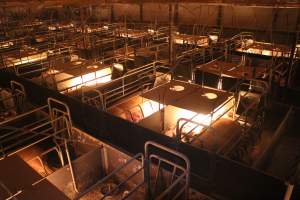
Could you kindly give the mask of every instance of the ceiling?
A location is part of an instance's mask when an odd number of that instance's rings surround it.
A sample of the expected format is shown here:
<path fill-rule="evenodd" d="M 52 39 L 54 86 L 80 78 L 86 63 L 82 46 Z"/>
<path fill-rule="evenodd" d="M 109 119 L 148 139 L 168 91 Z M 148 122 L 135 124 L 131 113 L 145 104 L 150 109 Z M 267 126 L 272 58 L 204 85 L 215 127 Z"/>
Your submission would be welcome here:
<path fill-rule="evenodd" d="M 31 6 L 35 5 L 44 6 L 52 6 L 67 5 L 80 6 L 105 4 L 120 3 L 130 3 L 134 4 L 149 3 L 181 3 L 196 2 L 202 4 L 226 5 L 240 5 L 247 6 L 266 7 L 291 8 L 300 7 L 300 0 L 22 0 L 24 1 L 18 0 L 0 0 L 0 7 L 23 6 Z"/>

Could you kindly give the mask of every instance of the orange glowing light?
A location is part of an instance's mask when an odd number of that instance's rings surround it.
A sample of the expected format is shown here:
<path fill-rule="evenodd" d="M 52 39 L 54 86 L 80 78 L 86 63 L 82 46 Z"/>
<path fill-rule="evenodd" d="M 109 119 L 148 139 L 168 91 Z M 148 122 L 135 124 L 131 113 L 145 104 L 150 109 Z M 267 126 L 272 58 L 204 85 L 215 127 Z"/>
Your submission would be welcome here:
<path fill-rule="evenodd" d="M 164 105 L 152 100 L 148 100 L 144 102 L 140 105 L 140 106 L 143 112 L 144 116 L 144 118 L 145 118 L 149 116 L 158 111 L 164 107 L 166 106 Z"/>
<path fill-rule="evenodd" d="M 6 61 L 6 65 L 9 67 L 15 66 L 19 65 L 33 62 L 42 60 L 47 58 L 48 56 L 47 52 L 41 52 L 43 53 L 39 53 L 32 55 L 28 56 L 19 58 L 15 59 L 17 58 L 7 58 Z"/>
<path fill-rule="evenodd" d="M 49 71 L 46 73 L 51 74 L 55 73 L 55 79 L 57 83 L 57 88 L 59 91 L 63 91 L 68 88 L 68 91 L 73 91 L 79 89 L 83 86 L 92 86 L 101 83 L 105 83 L 111 81 L 111 70 L 109 67 L 100 70 L 79 76 L 74 76 L 70 74 L 66 73 L 59 73 L 59 71 L 55 70 Z"/>
<path fill-rule="evenodd" d="M 226 113 L 230 110 L 229 108 L 233 106 L 234 100 L 232 99 L 215 109 L 212 113 L 206 114 L 198 113 L 188 110 L 180 108 L 179 107 L 176 111 L 175 117 L 177 120 L 181 118 L 188 119 L 188 120 L 179 121 L 179 126 L 177 127 L 181 128 L 181 132 L 186 133 L 192 132 L 193 136 L 194 135 L 200 134 L 203 130 L 204 128 L 209 126 L 214 122 L 221 117 L 222 118 L 227 118 L 228 116 Z M 214 98 L 216 97 L 214 93 L 206 93 L 207 97 L 210 98 Z"/>

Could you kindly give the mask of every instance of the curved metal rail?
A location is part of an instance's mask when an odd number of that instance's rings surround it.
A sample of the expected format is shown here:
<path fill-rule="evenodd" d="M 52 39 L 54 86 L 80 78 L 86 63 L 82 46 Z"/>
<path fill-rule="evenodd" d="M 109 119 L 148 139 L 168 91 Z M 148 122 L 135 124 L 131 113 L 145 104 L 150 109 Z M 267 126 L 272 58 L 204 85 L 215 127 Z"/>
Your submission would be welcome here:
<path fill-rule="evenodd" d="M 82 95 L 85 102 L 92 102 L 98 100 L 102 101 L 96 105 L 103 105 L 103 109 L 106 110 L 112 103 L 117 101 L 124 97 L 139 91 L 143 91 L 145 86 L 147 86 L 149 82 L 154 81 L 156 77 L 156 73 L 157 69 L 156 62 L 152 63 L 148 64 L 133 70 L 129 71 L 129 73 L 121 77 L 111 81 L 103 85 L 104 86 L 116 84 L 116 86 L 111 89 L 106 91 L 101 90 L 101 88 L 96 90 L 98 90 L 98 95 L 91 97 L 87 95 L 88 90 L 85 90 Z M 93 91 L 95 92 L 95 88 Z"/>
<path fill-rule="evenodd" d="M 190 177 L 190 162 L 188 158 L 184 155 L 174 150 L 154 142 L 150 141 L 145 143 L 145 157 L 140 153 L 132 157 L 128 160 L 122 165 L 113 170 L 110 174 L 98 181 L 90 187 L 78 194 L 78 196 L 74 199 L 80 199 L 88 194 L 98 186 L 111 179 L 119 172 L 129 166 L 135 162 L 140 163 L 136 169 L 125 175 L 127 175 L 125 179 L 121 180 L 119 184 L 107 193 L 102 196 L 99 196 L 100 199 L 105 199 L 110 196 L 112 196 L 117 191 L 122 191 L 122 188 L 132 180 L 136 176 L 140 174 L 142 178 L 137 181 L 130 189 L 123 193 L 120 199 L 126 199 L 132 196 L 137 192 L 140 192 L 141 189 L 144 189 L 144 199 L 156 199 L 156 200 L 168 198 L 171 199 L 188 199 L 188 193 Z M 171 180 L 168 186 L 161 192 L 156 191 L 159 183 L 158 179 L 163 169 L 163 165 L 168 165 L 171 169 L 169 172 L 165 171 L 165 173 L 170 173 L 171 177 Z M 183 162 L 182 164 L 176 164 L 173 160 L 167 159 L 160 155 L 156 153 L 151 153 L 152 148 L 167 154 L 176 158 Z M 156 161 L 157 165 L 153 165 L 153 161 Z M 156 176 L 152 181 L 152 175 Z M 173 191 L 176 187 L 177 191 Z M 178 185 L 180 187 L 178 190 Z"/>

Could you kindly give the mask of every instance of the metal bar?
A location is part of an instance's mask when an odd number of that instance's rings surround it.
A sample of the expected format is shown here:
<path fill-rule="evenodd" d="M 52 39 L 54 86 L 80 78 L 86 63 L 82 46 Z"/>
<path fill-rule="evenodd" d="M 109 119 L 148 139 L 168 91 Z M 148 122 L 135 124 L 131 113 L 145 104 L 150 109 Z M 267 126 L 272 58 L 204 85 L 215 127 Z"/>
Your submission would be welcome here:
<path fill-rule="evenodd" d="M 177 183 L 184 178 L 185 178 L 185 187 L 184 185 L 185 191 L 185 199 L 188 199 L 188 187 L 190 179 L 190 174 L 189 176 L 190 170 L 190 162 L 188 158 L 183 154 L 174 150 L 154 142 L 150 141 L 149 141 L 145 143 L 145 162 L 146 164 L 145 175 L 147 186 L 146 191 L 150 197 L 151 199 L 151 195 L 150 184 L 151 184 L 150 179 L 150 168 L 151 158 L 159 158 L 163 160 L 165 162 L 174 167 L 178 167 L 176 168 L 183 169 L 184 173 L 172 184 L 159 196 L 162 197 L 172 189 Z M 154 154 L 150 154 L 150 148 L 151 146 L 155 148 L 159 149 L 175 156 L 181 159 L 185 163 L 185 167 L 180 166 L 172 162 L 162 158 Z"/>
<path fill-rule="evenodd" d="M 32 127 L 30 126 L 35 126 L 36 124 L 40 124 L 38 123 L 48 120 L 46 121 L 50 120 L 48 118 L 44 118 L 42 119 L 37 121 L 29 124 L 27 124 L 21 128 L 11 127 L 4 126 L 6 127 L 4 127 L 0 126 L 0 130 L 6 130 L 13 129 L 13 131 L 6 133 L 2 135 L 0 135 L 0 139 L 7 137 L 7 136 L 16 134 L 19 131 L 30 131 L 31 129 L 28 130 L 28 128 Z"/>
<path fill-rule="evenodd" d="M 186 171 L 186 168 L 183 167 L 177 164 L 162 157 L 154 154 L 150 155 L 149 158 L 150 162 L 152 159 L 156 159 L 160 162 L 163 162 L 168 164 L 174 167 L 175 170 L 177 168 L 184 172 Z M 161 163 L 160 165 L 157 166 L 161 168 Z M 179 153 L 178 151 L 177 153 Z"/>
<path fill-rule="evenodd" d="M 115 191 L 123 185 L 133 177 L 137 175 L 137 174 L 143 170 L 143 167 L 142 167 L 136 171 L 128 176 L 125 180 L 118 184 L 117 187 L 112 190 L 108 193 L 104 195 L 101 199 L 102 200 L 103 200 L 108 196 L 109 196 Z M 144 184 L 144 181 L 141 181 L 138 185 L 134 187 L 135 188 L 131 190 L 130 193 L 133 190 L 135 191 L 137 189 Z M 128 195 L 126 195 L 126 196 L 121 199 L 124 199 L 128 197 Z"/>
<path fill-rule="evenodd" d="M 50 117 L 52 120 L 55 119 L 54 113 L 53 110 L 55 109 L 66 116 L 69 123 L 70 123 L 70 127 L 72 127 L 71 113 L 69 108 L 67 104 L 63 102 L 53 98 L 49 98 L 47 99 L 49 111 Z M 58 110 L 55 106 L 55 104 L 56 104 L 63 107 L 65 110 L 66 111 L 62 111 L 62 110 L 58 108 Z"/>
<path fill-rule="evenodd" d="M 158 200 L 163 199 L 165 195 L 169 193 L 180 181 L 186 177 L 186 174 L 183 174 L 179 176 L 178 179 L 175 180 L 167 189 L 156 198 Z M 176 196 L 181 194 L 182 193 L 181 189 L 176 195 Z M 185 187 L 182 188 L 186 189 Z"/>
<path fill-rule="evenodd" d="M 13 139 L 17 139 L 18 137 L 23 136 L 29 133 L 33 133 L 35 134 L 27 138 L 24 138 L 24 140 L 19 140 L 21 141 L 16 142 L 13 144 L 2 149 L 4 150 L 4 151 L 11 148 L 12 147 L 17 146 L 17 145 L 22 143 L 40 134 L 46 133 L 52 129 L 52 127 L 51 127 L 47 129 L 46 129 L 41 132 L 35 132 L 34 130 L 30 130 L 22 132 L 18 135 L 14 135 L 13 137 L 9 138 L 7 138 L 1 141 L 1 143 L 7 142 L 13 140 Z M 35 129 L 41 128 L 42 127 L 39 127 Z"/>
<path fill-rule="evenodd" d="M 67 142 L 68 141 L 64 140 L 65 149 L 67 157 L 68 162 L 70 169 L 70 171 L 72 179 L 74 189 L 76 193 L 80 193 L 79 192 L 77 185 L 76 178 L 74 173 L 74 169 L 72 163 L 69 152 Z"/>
<path fill-rule="evenodd" d="M 16 196 L 21 193 L 22 193 L 22 190 L 17 191 L 14 195 L 5 184 L 0 181 L 0 186 L 11 196 L 5 199 L 8 200 L 12 199 L 16 200 L 15 196 Z"/>
<path fill-rule="evenodd" d="M 144 158 L 143 154 L 139 153 L 140 154 L 137 154 L 133 157 L 129 159 L 126 163 L 120 166 L 113 170 L 110 174 L 106 176 L 102 179 L 98 181 L 90 187 L 84 191 L 79 194 L 78 195 L 75 199 L 76 200 L 81 198 L 85 195 L 91 191 L 98 185 L 108 180 L 113 177 L 116 173 L 123 169 L 127 166 L 134 161 L 135 161 L 140 158 L 142 161 L 142 167 L 138 170 L 137 170 L 138 172 L 144 169 Z M 130 179 L 126 180 L 121 183 L 123 184 Z"/>
<path fill-rule="evenodd" d="M 114 101 L 125 96 L 125 93 L 127 96 L 127 91 L 131 92 L 131 88 L 132 89 L 136 88 L 136 85 L 133 84 L 137 83 L 143 78 L 138 79 L 140 80 L 131 81 L 130 83 L 124 84 L 124 82 L 121 86 L 108 91 L 102 94 L 104 96 L 106 96 L 105 101 L 107 101 L 115 96 L 117 96 L 117 98 L 110 101 Z M 147 74 L 151 72 L 152 72 L 154 66 L 155 69 L 157 67 L 154 65 L 150 66 L 149 66 L 144 69 L 139 69 L 139 71 L 136 71 L 122 77 L 109 82 L 106 84 L 109 84 L 118 80 L 122 80 L 123 81 L 125 77 L 133 76 L 138 73 L 146 70 L 146 69 L 150 69 L 150 70 L 145 72 L 145 76 L 143 77 L 148 77 Z M 96 96 L 92 98 L 88 98 L 91 99 L 89 100 L 98 98 L 98 96 Z M 119 92 L 120 93 L 122 94 L 121 97 L 118 97 Z M 140 90 L 143 88 L 138 88 L 135 90 Z M 119 90 L 123 90 L 118 92 L 115 92 Z M 148 81 L 151 81 L 154 77 L 151 77 L 153 78 Z M 154 76 L 156 77 L 154 78 L 158 77 L 159 76 Z M 133 85 L 130 87 L 128 86 Z M 107 103 L 108 102 L 104 103 L 107 104 Z M 113 95 L 108 95 L 111 94 Z"/>
<path fill-rule="evenodd" d="M 286 192 L 284 196 L 284 200 L 290 200 L 292 196 L 294 187 L 294 185 L 288 184 L 287 187 Z"/>
<path fill-rule="evenodd" d="M 17 116 L 12 119 L 10 119 L 0 122 L 0 127 L 4 125 L 2 124 L 5 124 L 13 121 L 16 120 L 20 119 L 29 115 L 30 114 L 34 113 L 38 111 L 40 111 L 48 107 L 48 105 L 44 105 L 46 106 L 42 106 L 34 109 L 25 113 L 23 113 Z"/>
<path fill-rule="evenodd" d="M 34 145 L 46 140 L 46 139 L 50 138 L 63 131 L 65 130 L 62 130 L 55 133 L 57 134 L 54 135 L 49 135 L 37 141 L 35 141 L 35 142 L 28 145 L 17 150 L 13 152 L 8 154 L 9 155 L 5 155 L 8 157 L 11 156 L 32 146 L 34 146 Z M 0 158 L 0 160 L 4 159 L 5 158 Z"/>

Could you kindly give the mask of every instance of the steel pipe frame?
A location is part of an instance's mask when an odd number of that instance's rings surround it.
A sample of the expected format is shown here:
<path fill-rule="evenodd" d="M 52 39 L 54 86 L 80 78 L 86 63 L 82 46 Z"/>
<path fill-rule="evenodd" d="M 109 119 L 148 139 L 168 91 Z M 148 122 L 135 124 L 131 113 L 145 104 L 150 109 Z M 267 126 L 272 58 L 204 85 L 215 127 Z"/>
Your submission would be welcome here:
<path fill-rule="evenodd" d="M 217 109 L 213 111 L 210 115 L 212 117 L 215 112 L 216 112 L 232 100 L 235 99 L 235 101 L 234 105 L 230 107 L 216 119 L 209 125 L 205 125 L 202 123 L 198 123 L 200 122 L 193 121 L 193 118 L 197 116 L 199 114 L 197 114 L 190 119 L 182 118 L 178 119 L 176 125 L 176 139 L 178 143 L 189 134 L 199 126 L 203 126 L 204 128 L 201 132 L 201 133 L 195 136 L 194 137 L 192 141 L 189 141 L 192 143 L 195 139 L 195 137 L 199 137 L 201 134 L 209 129 L 213 128 L 212 125 L 216 122 L 223 116 L 231 110 L 236 110 L 237 102 L 236 98 L 234 96 L 237 96 L 235 95 L 229 99 L 220 105 Z M 267 83 L 263 81 L 258 81 L 265 85 L 265 87 L 261 87 L 262 90 L 263 88 L 263 94 L 262 92 L 261 97 L 263 97 L 264 105 L 265 107 L 267 103 L 266 100 L 266 95 L 268 94 L 269 88 L 268 84 Z M 238 123 L 238 122 L 241 117 L 242 116 L 247 115 L 247 114 L 250 110 L 256 106 L 256 105 L 257 104 L 253 103 L 239 116 L 240 117 L 234 118 L 234 123 Z M 182 135 L 182 130 L 184 126 L 187 123 L 193 123 L 195 126 L 189 132 L 184 134 L 183 138 Z M 223 150 L 227 145 L 227 143 L 226 143 L 216 151 L 219 153 L 223 151 Z M 238 86 L 235 93 L 237 93 L 240 95 L 239 91 L 241 90 L 237 89 L 242 86 L 240 85 L 245 85 L 245 83 L 242 83 L 238 85 Z M 245 132 L 249 131 L 256 123 L 254 123 L 247 129 L 249 130 L 245 130 Z M 237 145 L 241 138 L 239 138 L 239 139 L 231 149 L 232 150 Z M 182 121 L 186 122 L 179 127 L 181 121 Z M 243 96 L 245 97 L 249 92 L 248 90 Z M 230 154 L 229 153 L 228 151 L 225 155 L 226 155 Z M 255 87 L 257 86 L 253 86 L 251 87 Z"/>
<path fill-rule="evenodd" d="M 98 90 L 99 95 L 96 96 L 91 98 L 87 97 L 83 92 L 83 96 L 86 100 L 87 101 L 93 101 L 98 98 L 104 102 L 99 103 L 104 106 L 102 107 L 106 110 L 108 102 L 107 99 L 112 97 L 116 95 L 116 90 L 118 92 L 117 94 L 122 93 L 123 95 L 121 96 L 124 96 L 127 90 L 125 87 L 129 86 L 133 83 L 125 84 L 124 80 L 129 77 L 139 74 L 141 72 L 151 72 L 153 71 L 155 78 L 159 77 L 155 75 L 156 69 L 157 71 L 157 66 L 155 65 L 159 62 L 152 62 L 154 63 L 147 64 L 131 71 L 126 75 L 119 78 L 113 80 L 105 84 L 109 84 L 120 81 L 122 82 L 122 85 L 121 86 L 109 91 L 104 93 Z M 105 98 L 105 95 L 110 94 L 112 93 L 113 94 Z M 118 90 L 122 90 L 120 91 L 118 91 Z M 94 88 L 96 87 L 95 85 Z"/>
<path fill-rule="evenodd" d="M 228 48 L 229 46 L 229 51 L 235 51 L 236 48 L 235 45 L 242 45 L 243 41 L 250 39 L 257 43 L 266 44 L 270 44 L 273 46 L 276 47 L 276 43 L 271 44 L 271 43 L 262 43 L 255 40 L 254 33 L 252 32 L 242 32 L 224 41 L 225 45 L 226 43 Z M 272 56 L 270 56 L 262 54 L 251 53 L 249 54 L 260 55 L 270 57 L 288 58 L 292 57 L 290 55 L 292 52 L 292 48 L 290 48 L 290 52 L 286 55 L 283 50 L 281 51 L 274 51 L 276 52 L 275 56 L 272 49 L 271 53 L 272 51 Z M 245 46 L 241 48 L 244 50 L 248 47 L 247 46 Z M 281 53 L 282 56 L 278 56 L 278 53 Z M 248 52 L 243 52 L 242 50 L 242 53 L 246 53 Z"/>
<path fill-rule="evenodd" d="M 71 86 L 68 88 L 62 89 L 64 90 L 59 90 L 59 92 L 66 93 L 68 93 L 68 91 L 73 89 L 74 87 L 76 91 L 78 89 L 83 85 L 86 85 L 87 83 L 92 82 L 100 78 L 102 78 L 109 75 L 103 75 L 105 76 L 98 77 L 94 79 L 86 81 L 87 82 L 80 83 L 76 85 L 72 86 Z M 112 57 L 101 59 L 95 59 L 95 62 L 100 62 L 104 63 L 109 60 L 122 59 L 123 57 L 126 61 L 126 54 L 122 56 L 121 55 L 117 55 Z M 63 82 L 77 78 L 75 77 L 72 77 L 58 81 L 55 82 L 56 85 Z M 68 70 L 64 70 L 58 73 L 53 74 L 53 76 L 54 76 L 67 71 Z M 157 48 L 161 48 L 159 47 L 164 46 L 164 44 L 159 44 L 161 45 L 156 45 Z M 144 47 L 147 49 L 148 48 L 153 48 L 153 46 Z M 156 63 L 159 63 L 161 61 L 156 61 Z M 79 68 L 82 66 L 80 65 L 77 67 Z M 82 75 L 78 77 L 81 77 L 82 79 Z M 74 70 L 77 66 L 74 68 L 73 68 Z M 132 71 L 128 72 L 131 73 Z M 120 61 L 123 62 L 125 61 Z M 144 66 L 140 67 L 141 68 Z M 137 69 L 139 69 L 138 67 Z M 96 85 L 97 87 L 97 84 Z"/>
<path fill-rule="evenodd" d="M 154 142 L 148 141 L 145 145 L 145 157 L 140 153 L 132 157 L 128 160 L 122 165 L 113 170 L 110 174 L 98 181 L 90 187 L 79 194 L 75 199 L 79 199 L 83 197 L 91 191 L 98 185 L 110 179 L 117 173 L 133 162 L 136 161 L 140 161 L 142 165 L 140 168 L 133 172 L 123 181 L 117 185 L 117 187 L 112 190 L 108 193 L 104 195 L 101 199 L 105 199 L 106 197 L 110 195 L 120 187 L 126 184 L 132 178 L 138 174 L 138 173 L 143 172 L 143 180 L 137 183 L 126 195 L 122 196 L 122 199 L 125 199 L 129 197 L 142 186 L 145 185 L 145 199 L 152 199 L 154 194 L 150 190 L 151 186 L 150 177 L 150 169 L 151 161 L 154 159 L 158 160 L 160 163 L 164 162 L 173 168 L 172 177 L 172 183 L 164 191 L 159 194 L 155 199 L 161 199 L 171 191 L 176 185 L 182 181 L 186 184 L 176 193 L 172 199 L 176 199 L 181 196 L 183 192 L 185 193 L 184 198 L 188 200 L 188 192 L 190 172 L 190 163 L 188 158 L 184 155 L 174 150 Z M 168 153 L 184 161 L 185 166 L 183 167 L 158 155 L 150 153 L 150 146 Z M 178 178 L 174 179 L 177 169 L 181 170 L 182 174 Z M 161 164 L 158 165 L 157 173 L 162 169 Z M 157 180 L 155 180 L 155 185 L 157 184 Z M 157 179 L 158 173 L 156 177 Z"/>
<path fill-rule="evenodd" d="M 44 106 L 41 107 L 17 117 L 18 119 L 22 117 L 25 117 L 33 113 L 38 112 L 39 112 L 46 107 L 48 107 L 50 118 L 50 120 L 42 124 L 40 124 L 29 130 L 29 132 L 35 132 L 34 130 L 50 124 L 52 125 L 52 128 L 42 132 L 36 132 L 36 134 L 42 135 L 46 136 L 38 140 L 16 150 L 12 152 L 5 156 L 5 157 L 13 155 L 17 153 L 35 145 L 50 138 L 57 139 L 62 139 L 64 142 L 65 149 L 69 166 L 70 166 L 70 171 L 74 188 L 77 193 L 78 189 L 75 177 L 75 175 L 70 156 L 67 143 L 67 140 L 71 139 L 72 135 L 71 130 L 72 132 L 72 124 L 70 115 L 70 111 L 68 107 L 65 103 L 62 102 L 52 98 L 48 98 L 48 105 Z M 56 122 L 62 120 L 64 121 L 66 127 L 60 129 L 56 126 Z M 64 137 L 60 138 L 56 136 L 59 134 L 64 132 L 67 131 L 69 137 L 67 138 Z M 54 104 L 56 104 L 64 107 L 65 111 L 56 108 Z M 34 185 L 44 180 L 46 178 L 42 178 L 42 179 L 32 184 Z M 45 133 L 47 132 L 52 129 L 53 129 L 53 133 Z M 17 118 L 10 120 L 11 121 L 15 120 Z M 17 195 L 21 193 L 22 192 L 15 194 Z M 3 157 L 0 159 L 4 159 Z M 3 124 L 0 125 L 3 126 Z"/>
<path fill-rule="evenodd" d="M 46 70 L 48 68 L 43 68 L 29 71 L 29 72 L 20 73 L 19 70 L 23 68 L 30 67 L 33 65 L 37 64 L 41 64 L 43 67 L 46 63 L 47 64 L 50 62 L 46 59 L 49 59 L 49 57 L 57 57 L 64 54 L 65 53 L 69 53 L 70 55 L 73 51 L 73 47 L 61 47 L 57 48 L 39 51 L 34 54 L 35 55 L 39 55 L 38 60 L 30 61 L 29 56 L 33 56 L 32 55 L 26 56 L 25 57 L 28 62 L 23 63 L 24 57 L 22 58 L 17 58 L 15 59 L 20 59 L 20 63 L 16 65 L 14 62 L 9 65 L 6 64 L 6 62 L 7 58 L 2 57 L 4 65 L 3 67 L 7 69 L 7 70 L 12 69 L 15 73 L 15 74 L 19 76 L 23 76 L 31 74 L 35 72 L 38 72 Z"/>

